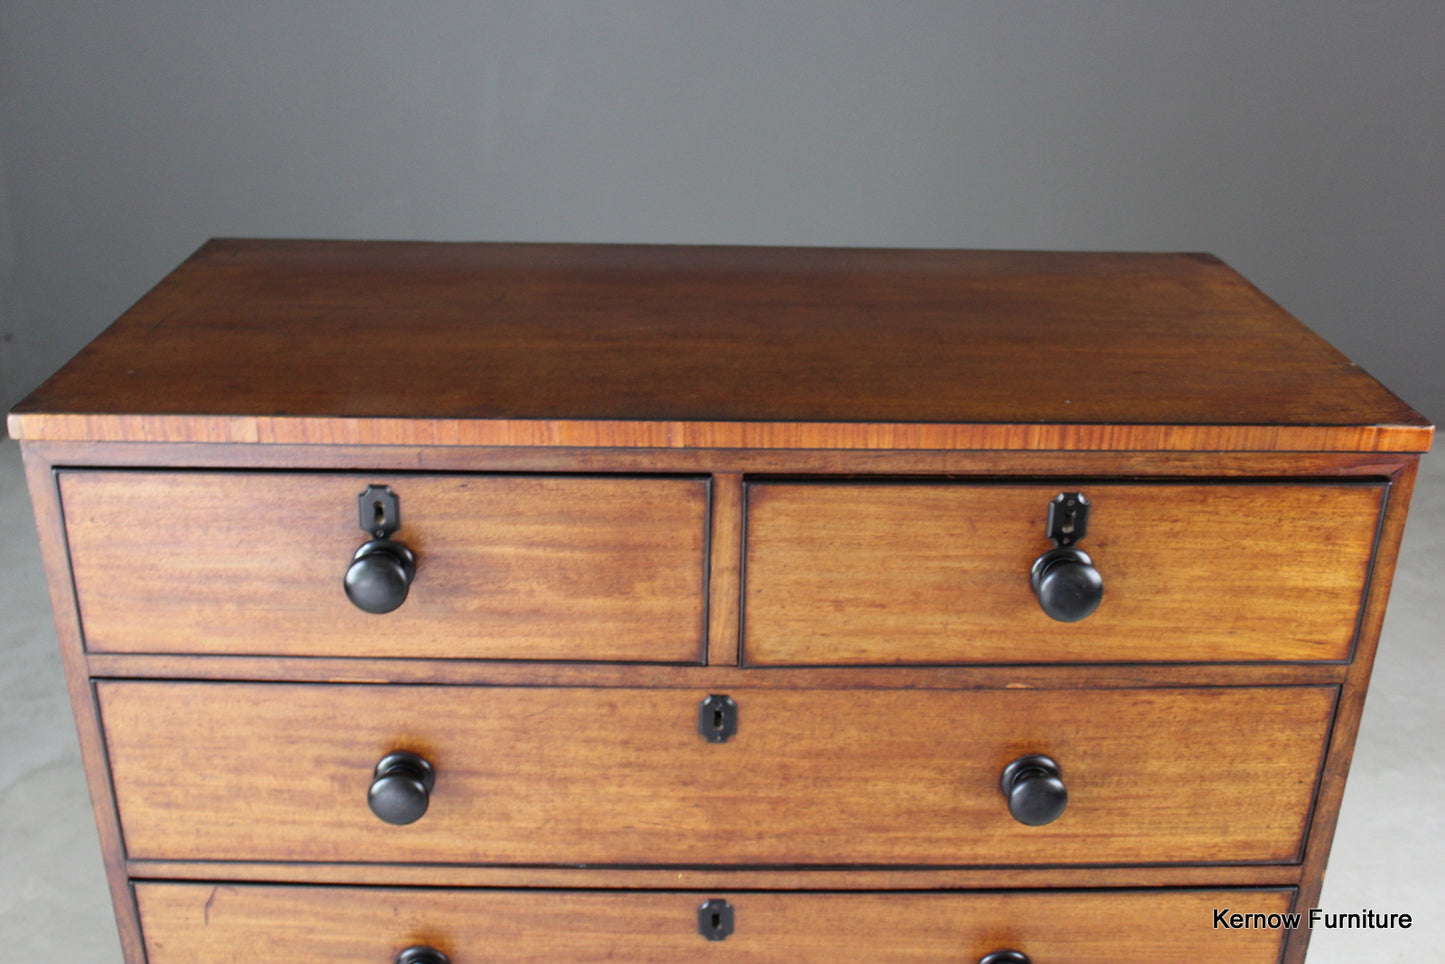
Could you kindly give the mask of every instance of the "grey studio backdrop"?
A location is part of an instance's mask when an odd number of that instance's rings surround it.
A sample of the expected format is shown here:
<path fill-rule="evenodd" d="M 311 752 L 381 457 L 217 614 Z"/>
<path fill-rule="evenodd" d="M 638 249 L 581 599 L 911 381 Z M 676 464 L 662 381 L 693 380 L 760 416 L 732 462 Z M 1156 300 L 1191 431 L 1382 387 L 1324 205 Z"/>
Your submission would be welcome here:
<path fill-rule="evenodd" d="M 1168 250 L 1208 250 L 1221 256 L 1428 416 L 1445 415 L 1445 2 L 1412 0 L 1013 0 L 991 3 L 860 0 L 591 2 L 72 2 L 0 0 L 0 406 L 10 407 L 209 236 L 251 236 Z M 97 964 L 118 962 L 102 886 L 86 883 L 85 909 L 67 913 L 64 890 L 0 850 L 0 932 L 8 947 Z M 1315 935 L 1318 960 L 1398 959 L 1440 948 L 1438 928 L 1360 954 L 1370 935 Z M 1417 899 L 1326 882 L 1336 910 L 1424 911 L 1441 896 L 1437 873 Z M 94 832 L 80 810 L 80 827 L 41 822 L 26 837 L 44 849 Z M 34 541 L 22 495 L 4 492 L 7 532 Z M 0 563 L 38 581 L 38 562 L 14 549 Z M 44 900 L 61 901 L 59 917 L 43 925 L 25 923 Z M 1439 787 L 1439 744 L 1417 748 Z M 0 745 L 0 775 L 25 769 Z M 0 783 L 0 802 L 29 793 Z M 1439 822 L 1411 831 L 1434 840 Z"/>
<path fill-rule="evenodd" d="M 1445 6 L 1438 1 L 1017 0 L 997 3 L 828 0 L 604 2 L 66 2 L 0 1 L 0 401 L 10 406 L 210 235 L 1192 250 L 1216 252 L 1427 414 L 1445 415 L 1445 188 Z"/>

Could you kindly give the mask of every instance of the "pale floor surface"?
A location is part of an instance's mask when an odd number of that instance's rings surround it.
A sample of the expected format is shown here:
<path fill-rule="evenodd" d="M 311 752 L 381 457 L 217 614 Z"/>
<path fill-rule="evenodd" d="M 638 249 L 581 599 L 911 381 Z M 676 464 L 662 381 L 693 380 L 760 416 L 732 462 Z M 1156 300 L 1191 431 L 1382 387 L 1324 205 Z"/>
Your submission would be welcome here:
<path fill-rule="evenodd" d="M 1445 450 L 1427 458 L 1417 489 L 1321 904 L 1326 911 L 1412 913 L 1416 922 L 1412 930 L 1315 931 L 1309 964 L 1345 964 L 1445 960 L 1445 930 L 1435 908 L 1445 896 L 1445 781 L 1445 702 L 1435 688 L 1445 666 L 1439 632 L 1445 609 L 1436 581 L 1445 573 Z M 0 690 L 0 959 L 71 964 L 122 964 L 69 707 L 16 442 L 0 438 Z"/>

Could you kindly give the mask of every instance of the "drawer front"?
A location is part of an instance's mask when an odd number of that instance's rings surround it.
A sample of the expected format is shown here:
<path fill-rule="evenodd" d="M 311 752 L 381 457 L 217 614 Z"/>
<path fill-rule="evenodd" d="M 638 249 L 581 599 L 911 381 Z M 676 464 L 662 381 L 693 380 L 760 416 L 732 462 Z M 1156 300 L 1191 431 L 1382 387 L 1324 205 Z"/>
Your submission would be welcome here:
<path fill-rule="evenodd" d="M 65 471 L 59 479 L 85 641 L 92 652 L 122 652 L 699 662 L 703 657 L 708 491 L 706 480 L 681 478 L 468 476 L 92 471 Z M 346 599 L 342 580 L 356 550 L 370 537 L 359 527 L 358 495 L 372 483 L 388 485 L 399 498 L 402 528 L 392 537 L 415 552 L 416 574 L 401 608 L 381 615 L 363 612 Z"/>
<path fill-rule="evenodd" d="M 1274 964 L 1286 932 L 1279 929 L 1216 929 L 1214 910 L 1265 914 L 1287 914 L 1294 896 L 1289 889 L 1016 893 L 722 893 L 408 890 L 140 883 L 135 886 L 150 964 L 187 964 L 243 960 L 248 964 L 290 964 L 297 960 L 343 964 L 393 964 L 401 950 L 422 945 L 445 954 L 452 964 L 479 964 L 629 961 L 665 964 L 696 960 L 807 964 L 811 962 L 975 962 L 996 951 L 1017 950 L 1038 964 L 1161 964 L 1205 961 Z M 733 931 L 718 941 L 700 934 L 699 908 L 706 901 L 726 901 Z"/>
<path fill-rule="evenodd" d="M 723 743 L 699 735 L 701 692 L 691 690 L 124 682 L 101 682 L 97 689 L 127 852 L 137 859 L 275 860 L 485 864 L 941 866 L 1294 861 L 1298 856 L 1335 701 L 1335 687 L 1217 688 L 1027 691 L 735 690 L 737 732 Z M 367 806 L 377 762 L 397 750 L 418 754 L 433 766 L 436 780 L 420 820 L 400 826 L 382 822 Z M 1063 815 L 1045 826 L 1026 826 L 1012 817 L 1000 783 L 1007 764 L 1032 753 L 1055 760 L 1069 797 Z"/>
<path fill-rule="evenodd" d="M 1350 657 L 1386 489 L 1385 484 L 1075 484 L 1056 485 L 761 483 L 748 485 L 744 609 L 744 657 L 752 665 L 1180 661 L 1340 660 Z M 1077 622 L 1059 622 L 1044 613 L 1030 585 L 1033 561 L 1055 545 L 1046 537 L 1047 505 L 1063 489 L 1082 490 L 1091 503 L 1086 534 L 1079 544 L 1103 579 L 1103 598 L 1096 611 Z"/>

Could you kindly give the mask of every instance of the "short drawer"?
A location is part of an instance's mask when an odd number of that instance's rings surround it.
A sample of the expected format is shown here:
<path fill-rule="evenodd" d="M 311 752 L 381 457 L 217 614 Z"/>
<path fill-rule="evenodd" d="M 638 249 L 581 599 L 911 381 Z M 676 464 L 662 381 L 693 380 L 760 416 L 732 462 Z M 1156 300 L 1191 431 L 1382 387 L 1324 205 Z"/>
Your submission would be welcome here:
<path fill-rule="evenodd" d="M 86 647 L 95 652 L 698 662 L 703 659 L 708 492 L 707 480 L 691 478 L 106 471 L 62 471 L 59 483 Z M 359 526 L 358 497 L 370 484 L 388 485 L 399 500 L 401 529 L 392 537 L 414 551 L 417 570 L 404 603 L 384 615 L 364 612 L 348 601 L 342 581 L 357 549 L 370 538 Z"/>
<path fill-rule="evenodd" d="M 744 615 L 744 657 L 750 665 L 1345 660 L 1351 656 L 1386 491 L 1385 483 L 1039 484 L 765 482 L 747 485 Z M 1064 490 L 1082 491 L 1091 502 L 1086 536 L 1078 543 L 1102 578 L 1104 596 L 1096 611 L 1075 623 L 1046 616 L 1030 585 L 1033 562 L 1055 545 L 1046 536 L 1047 505 Z"/>
<path fill-rule="evenodd" d="M 150 964 L 179 964 L 231 960 L 240 948 L 248 964 L 290 964 L 298 959 L 324 964 L 393 964 L 407 948 L 429 948 L 456 964 L 531 962 L 538 964 L 626 961 L 665 964 L 697 960 L 807 964 L 811 962 L 940 962 L 973 964 L 998 951 L 1015 950 L 1038 964 L 1162 964 L 1207 961 L 1274 964 L 1286 932 L 1280 928 L 1215 929 L 1215 910 L 1284 915 L 1295 898 L 1290 889 L 1012 893 L 718 893 L 382 889 L 138 883 L 135 887 Z M 714 927 L 713 913 L 720 914 L 712 940 L 701 933 Z"/>
<path fill-rule="evenodd" d="M 703 738 L 713 714 L 700 712 L 706 692 L 666 689 L 327 685 L 100 681 L 96 686 L 128 857 L 150 859 L 478 864 L 943 866 L 1294 861 L 1298 858 L 1336 697 L 1335 687 L 938 691 L 737 689 L 727 694 L 736 706 L 736 731 L 723 743 Z M 399 751 L 427 760 L 435 775 L 423 815 L 404 826 L 382 822 L 367 804 L 379 761 Z M 1068 796 L 1062 815 L 1045 825 L 1026 825 L 1013 817 L 1000 782 L 1009 763 L 1034 754 L 1054 760 Z"/>

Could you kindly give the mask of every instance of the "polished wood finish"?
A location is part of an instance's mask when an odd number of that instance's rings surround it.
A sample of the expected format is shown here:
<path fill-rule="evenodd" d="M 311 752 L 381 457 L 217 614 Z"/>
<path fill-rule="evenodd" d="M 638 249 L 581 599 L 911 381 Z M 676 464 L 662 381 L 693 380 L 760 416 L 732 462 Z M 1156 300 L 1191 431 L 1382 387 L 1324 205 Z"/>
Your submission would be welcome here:
<path fill-rule="evenodd" d="M 87 647 L 92 652 L 190 653 L 398 657 L 608 660 L 699 662 L 703 659 L 708 485 L 695 479 L 569 477 L 129 472 L 66 471 L 59 474 L 68 541 Z M 370 538 L 358 525 L 357 496 L 371 483 L 389 485 L 400 499 L 402 529 L 394 536 L 417 553 L 418 573 L 405 604 L 384 616 L 364 613 L 345 599 L 341 579 L 357 547 Z"/>
<path fill-rule="evenodd" d="M 453 960 L 682 960 L 975 960 L 1017 935 L 1038 960 L 1254 960 L 1302 964 L 1309 930 L 1226 932 L 1211 927 L 1216 903 L 1258 914 L 1317 902 L 1418 460 L 1434 431 L 1425 420 L 1212 257 L 1180 255 L 212 241 L 9 416 L 21 444 L 127 964 L 252 959 L 279 934 L 301 933 L 284 960 L 384 960 L 411 939 L 449 940 Z M 1105 574 L 1105 606 L 1081 624 L 1041 623 L 1026 566 L 1045 547 L 1040 496 L 1068 487 L 1097 500 L 1085 548 Z M 356 545 L 355 496 L 372 481 L 402 486 L 404 531 L 422 561 L 412 599 L 389 616 L 362 616 L 343 601 L 339 579 Z M 373 763 L 397 747 L 434 755 L 440 776 L 431 812 L 410 827 L 384 826 L 364 805 Z M 1054 754 L 1073 797 L 1058 823 L 1027 829 L 1008 819 L 994 770 L 1033 750 Z M 723 943 L 667 930 L 714 894 L 737 902 L 748 924 Z M 729 744 L 707 744 L 694 731 L 697 700 L 718 692 L 740 700 L 742 727 Z"/>
<path fill-rule="evenodd" d="M 1295 886 L 1301 879 L 1298 864 L 1136 865 L 1102 867 L 1082 865 L 1028 867 L 928 868 L 901 866 L 884 868 L 790 867 L 555 867 L 524 865 L 359 864 L 349 863 L 131 860 L 125 865 L 132 879 L 151 881 L 218 881 L 375 886 L 550 888 L 830 891 L 950 889 L 1051 889 L 1251 887 Z"/>
<path fill-rule="evenodd" d="M 1348 664 L 1320 663 L 1077 664 L 898 667 L 770 667 L 763 673 L 752 667 L 708 666 L 650 666 L 642 673 L 636 664 L 590 664 L 481 661 L 369 660 L 361 659 L 170 656 L 94 654 L 85 661 L 95 677 L 145 679 L 276 680 L 319 683 L 394 683 L 513 686 L 517 685 L 651 688 L 912 689 L 1077 689 L 1253 685 L 1339 685 L 1348 675 Z"/>
<path fill-rule="evenodd" d="M 128 853 L 135 858 L 528 864 L 1001 865 L 1285 861 L 1298 856 L 1336 696 L 1330 687 L 1082 691 L 868 691 L 738 690 L 739 732 L 725 744 L 708 744 L 697 733 L 698 705 L 707 692 L 674 690 L 308 686 L 101 682 L 98 693 Z M 398 828 L 380 822 L 364 804 L 376 760 L 397 749 L 419 753 L 438 771 L 430 811 L 415 824 Z M 1026 753 L 1045 753 L 1061 763 L 1071 799 L 1063 817 L 1044 828 L 1014 822 L 998 787 L 1004 766 Z"/>
<path fill-rule="evenodd" d="M 11 414 L 10 432 L 23 439 L 262 443 L 883 449 L 1422 450 L 1430 441 L 1426 421 L 1212 256 L 768 248 L 211 241 Z"/>
<path fill-rule="evenodd" d="M 135 442 L 147 439 L 161 443 L 220 445 L 483 447 L 653 448 L 852 451 L 963 450 L 1303 452 L 1338 451 L 1417 452 L 1428 449 L 1431 432 L 1415 426 L 1297 427 L 1134 425 L 996 425 L 985 423 L 941 425 L 812 422 L 804 425 L 776 422 L 627 421 L 461 420 L 140 415 L 97 416 L 64 415 L 12 415 L 8 426 L 11 437 L 76 442 Z"/>
<path fill-rule="evenodd" d="M 140 884 L 137 889 L 152 964 L 241 961 L 251 964 L 289 964 L 297 959 L 340 964 L 390 964 L 400 948 L 421 944 L 437 948 L 455 962 L 639 962 L 717 961 L 792 964 L 802 961 L 895 964 L 899 962 L 976 961 L 996 950 L 1019 949 L 1038 962 L 1067 961 L 1071 964 L 1196 964 L 1202 946 L 1214 948 L 1214 959 L 1251 964 L 1272 964 L 1277 960 L 1283 932 L 1264 929 L 1219 932 L 1213 928 L 1214 910 L 1225 907 L 1263 914 L 1288 912 L 1293 894 L 1288 890 L 1254 890 L 1007 893 L 810 894 L 657 892 L 328 890 L 224 885 Z M 734 907 L 735 929 L 724 941 L 706 941 L 697 932 L 697 908 L 707 898 L 725 899 Z"/>
<path fill-rule="evenodd" d="M 1300 660 L 1346 660 L 1353 644 L 1385 492 L 1383 485 L 1218 484 L 1125 485 L 1065 480 L 1044 484 L 755 484 L 748 485 L 744 657 L 749 665 L 830 664 Z M 1029 586 L 1030 566 L 1054 544 L 1045 536 L 1049 502 L 1062 490 L 1082 490 L 1091 502 L 1087 534 L 1079 544 L 1104 578 L 1104 601 L 1096 612 L 1077 623 L 1059 623 L 1044 613 Z"/>
<path fill-rule="evenodd" d="M 1088 478 L 1110 476 L 1149 479 L 1389 478 L 1417 458 L 1409 453 L 1255 452 L 1062 451 L 896 450 L 881 451 L 594 448 L 567 447 L 385 446 L 338 445 L 334 446 L 270 445 L 260 448 L 213 443 L 144 444 L 58 441 L 23 443 L 22 448 L 43 453 L 52 465 L 194 469 L 255 468 L 381 471 L 465 471 L 657 474 L 739 473 L 774 476 L 961 476 L 1034 480 L 1041 477 Z"/>
<path fill-rule="evenodd" d="M 719 666 L 735 664 L 739 661 L 740 613 L 736 603 L 741 587 L 741 557 L 743 537 L 743 476 L 739 473 L 719 473 L 713 476 L 710 538 L 711 554 L 709 574 L 709 663 Z"/>

